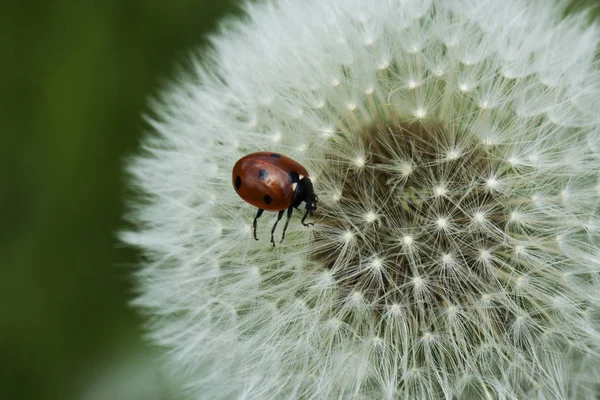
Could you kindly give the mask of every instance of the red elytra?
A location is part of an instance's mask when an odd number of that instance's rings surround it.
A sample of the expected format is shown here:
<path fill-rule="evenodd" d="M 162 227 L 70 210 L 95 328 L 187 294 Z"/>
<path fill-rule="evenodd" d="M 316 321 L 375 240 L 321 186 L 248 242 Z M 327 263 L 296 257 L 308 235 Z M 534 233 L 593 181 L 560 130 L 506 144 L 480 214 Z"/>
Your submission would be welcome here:
<path fill-rule="evenodd" d="M 317 207 L 318 199 L 314 192 L 313 187 L 306 170 L 302 165 L 290 158 L 275 152 L 257 152 L 245 156 L 238 160 L 232 170 L 232 182 L 235 190 L 243 200 L 258 208 L 258 210 L 253 222 L 254 238 L 258 240 L 256 233 L 257 220 L 265 210 L 270 211 L 278 211 L 278 217 L 271 231 L 271 244 L 275 245 L 273 237 L 275 229 L 285 210 L 287 210 L 287 217 L 282 236 L 282 242 L 294 208 L 298 208 L 302 202 L 306 202 L 306 211 L 301 221 L 303 225 L 308 226 L 313 224 L 306 224 L 305 220 Z"/>

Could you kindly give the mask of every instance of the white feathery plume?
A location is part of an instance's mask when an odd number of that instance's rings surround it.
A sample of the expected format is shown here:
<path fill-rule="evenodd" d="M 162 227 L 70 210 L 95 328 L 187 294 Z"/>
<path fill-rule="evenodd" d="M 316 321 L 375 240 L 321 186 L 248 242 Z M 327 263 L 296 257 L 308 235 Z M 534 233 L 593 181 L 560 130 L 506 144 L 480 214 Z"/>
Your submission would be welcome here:
<path fill-rule="evenodd" d="M 132 205 L 129 217 L 137 226 L 122 238 L 143 251 L 144 263 L 137 276 L 141 292 L 135 303 L 151 317 L 150 336 L 169 351 L 172 372 L 182 378 L 191 397 L 201 399 L 596 399 L 600 390 L 600 73 L 596 59 L 599 29 L 582 15 L 564 18 L 565 1 L 521 0 L 285 0 L 248 5 L 246 19 L 228 21 L 212 40 L 213 50 L 154 105 L 153 134 L 146 140 L 143 153 L 129 163 L 133 184 L 143 197 Z M 272 219 L 263 215 L 258 224 L 259 242 L 253 239 L 251 222 L 256 210 L 238 197 L 231 185 L 231 168 L 239 157 L 255 151 L 277 151 L 293 158 L 307 167 L 320 200 L 313 227 L 305 229 L 294 216 L 284 241 L 272 249 L 268 237 Z"/>

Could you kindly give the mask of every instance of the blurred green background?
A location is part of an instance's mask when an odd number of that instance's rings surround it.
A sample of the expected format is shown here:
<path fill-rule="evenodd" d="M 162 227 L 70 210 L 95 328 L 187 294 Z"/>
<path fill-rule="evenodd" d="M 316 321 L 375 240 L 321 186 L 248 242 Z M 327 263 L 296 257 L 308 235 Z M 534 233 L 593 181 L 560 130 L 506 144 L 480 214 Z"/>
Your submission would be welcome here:
<path fill-rule="evenodd" d="M 140 116 L 146 109 L 147 101 L 174 75 L 177 65 L 186 61 L 192 49 L 202 48 L 207 33 L 213 31 L 219 18 L 237 12 L 236 1 L 182 0 L 169 1 L 149 0 L 3 2 L 0 14 L 0 99 L 1 159 L 0 282 L 0 399 L 174 399 L 178 397 L 156 373 L 154 351 L 141 342 L 141 320 L 126 304 L 132 297 L 131 273 L 137 254 L 119 245 L 114 233 L 122 228 L 123 200 L 126 183 L 122 169 L 124 157 L 134 152 L 145 127 Z M 577 6 L 598 6 L 598 0 L 575 1 Z"/>
<path fill-rule="evenodd" d="M 219 19 L 236 11 L 234 1 L 184 0 L 165 1 L 151 0 L 4 1 L 0 11 L 0 104 L 1 156 L 0 285 L 0 399 L 84 399 L 86 387 L 99 380 L 107 385 L 105 373 L 113 369 L 127 384 L 142 386 L 147 384 L 152 371 L 135 372 L 136 359 L 151 370 L 150 349 L 142 347 L 140 319 L 126 304 L 132 297 L 131 273 L 137 254 L 118 244 L 115 234 L 122 227 L 123 201 L 126 182 L 122 169 L 124 157 L 135 151 L 145 126 L 140 115 L 147 110 L 147 100 L 175 75 L 178 64 L 189 60 L 190 51 L 206 43 L 206 34 L 214 31 Z M 158 398 L 172 398 L 163 392 Z"/>

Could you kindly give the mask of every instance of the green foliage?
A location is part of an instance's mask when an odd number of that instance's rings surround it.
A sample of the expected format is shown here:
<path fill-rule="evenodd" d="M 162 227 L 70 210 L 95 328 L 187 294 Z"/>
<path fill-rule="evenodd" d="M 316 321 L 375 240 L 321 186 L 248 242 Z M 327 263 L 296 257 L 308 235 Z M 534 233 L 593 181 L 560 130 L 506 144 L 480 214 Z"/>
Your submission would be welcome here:
<path fill-rule="evenodd" d="M 177 62 L 185 62 L 191 49 L 204 43 L 206 35 L 223 15 L 234 10 L 233 1 L 181 0 L 166 2 L 155 0 L 116 0 L 94 1 L 57 0 L 49 2 L 6 2 L 0 14 L 0 74 L 1 183 L 0 202 L 2 217 L 0 225 L 0 377 L 1 397 L 8 399 L 77 399 L 83 387 L 100 373 L 103 366 L 117 364 L 127 349 L 138 349 L 142 346 L 140 320 L 126 304 L 133 297 L 130 277 L 136 254 L 118 244 L 114 233 L 125 225 L 122 220 L 125 179 L 122 170 L 123 158 L 134 151 L 145 126 L 141 116 L 146 109 L 147 100 L 173 73 Z"/>

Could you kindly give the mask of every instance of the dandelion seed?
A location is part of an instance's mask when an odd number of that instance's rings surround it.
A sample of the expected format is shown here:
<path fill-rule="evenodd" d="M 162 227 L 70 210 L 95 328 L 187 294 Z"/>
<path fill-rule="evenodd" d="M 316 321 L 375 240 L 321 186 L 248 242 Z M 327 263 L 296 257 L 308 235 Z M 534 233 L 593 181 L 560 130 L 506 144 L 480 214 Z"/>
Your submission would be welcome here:
<path fill-rule="evenodd" d="M 409 176 L 410 176 L 413 171 L 414 170 L 412 165 L 409 163 L 402 163 L 400 166 L 399 170 L 402 176 L 405 178 Z"/>
<path fill-rule="evenodd" d="M 447 161 L 451 161 L 455 160 L 459 158 L 461 154 L 460 150 L 457 148 L 453 148 L 446 153 L 446 159 Z"/>
<path fill-rule="evenodd" d="M 370 223 L 371 223 L 375 222 L 378 218 L 377 214 L 371 211 L 369 211 L 369 212 L 365 214 L 364 219 L 365 222 Z"/>
<path fill-rule="evenodd" d="M 383 264 L 383 260 L 379 258 L 375 257 L 370 263 L 369 266 L 371 269 L 379 271 L 382 268 Z"/>
<path fill-rule="evenodd" d="M 528 280 L 527 277 L 521 276 L 522 277 L 518 277 L 515 281 L 515 286 L 517 289 L 521 289 L 527 285 L 528 284 Z"/>
<path fill-rule="evenodd" d="M 441 217 L 437 219 L 436 222 L 437 227 L 441 230 L 445 230 L 449 227 L 449 223 L 447 218 Z"/>
<path fill-rule="evenodd" d="M 424 118 L 427 114 L 427 110 L 423 108 L 417 108 L 414 112 L 414 116 L 420 119 Z"/>
<path fill-rule="evenodd" d="M 437 185 L 434 189 L 434 196 L 437 197 L 441 197 L 446 195 L 447 193 L 447 191 L 444 185 Z"/>
<path fill-rule="evenodd" d="M 475 212 L 473 216 L 473 220 L 478 223 L 481 224 L 485 222 L 486 218 L 485 219 L 485 214 L 482 212 Z"/>
<path fill-rule="evenodd" d="M 487 250 L 483 249 L 479 251 L 479 259 L 483 261 L 489 261 L 490 259 L 491 253 Z"/>
<path fill-rule="evenodd" d="M 514 211 L 510 213 L 510 217 L 509 217 L 511 222 L 519 222 L 522 220 L 522 216 L 518 211 Z"/>
<path fill-rule="evenodd" d="M 331 201 L 334 202 L 338 202 L 341 198 L 341 193 L 338 191 L 334 191 L 334 192 L 331 196 Z"/>
<path fill-rule="evenodd" d="M 490 191 L 497 190 L 499 186 L 499 184 L 498 180 L 494 177 L 491 177 L 487 179 L 485 183 L 486 188 Z"/>
<path fill-rule="evenodd" d="M 345 242 L 349 242 L 353 240 L 355 236 L 353 232 L 349 231 L 347 231 L 343 233 L 343 238 Z"/>
<path fill-rule="evenodd" d="M 365 166 L 366 161 L 364 157 L 362 156 L 357 156 L 354 160 L 354 165 L 355 163 L 356 167 L 361 168 Z"/>

